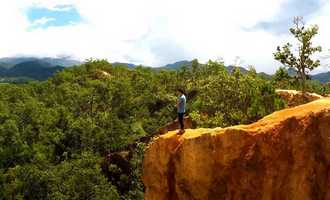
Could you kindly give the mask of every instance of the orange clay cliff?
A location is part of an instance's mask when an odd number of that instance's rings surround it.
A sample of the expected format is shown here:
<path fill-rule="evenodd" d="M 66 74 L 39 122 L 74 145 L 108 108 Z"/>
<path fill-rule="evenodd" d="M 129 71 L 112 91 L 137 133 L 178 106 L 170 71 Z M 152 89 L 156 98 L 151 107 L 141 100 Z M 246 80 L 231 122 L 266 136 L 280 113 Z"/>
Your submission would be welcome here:
<path fill-rule="evenodd" d="M 155 139 L 146 150 L 143 165 L 143 181 L 146 188 L 145 200 L 264 200 L 307 200 L 311 199 L 330 200 L 330 98 L 323 98 L 307 104 L 276 112 L 251 125 L 243 125 L 226 128 L 202 129 L 187 129 L 185 134 L 181 136 L 177 135 L 176 131 L 172 131 Z"/>

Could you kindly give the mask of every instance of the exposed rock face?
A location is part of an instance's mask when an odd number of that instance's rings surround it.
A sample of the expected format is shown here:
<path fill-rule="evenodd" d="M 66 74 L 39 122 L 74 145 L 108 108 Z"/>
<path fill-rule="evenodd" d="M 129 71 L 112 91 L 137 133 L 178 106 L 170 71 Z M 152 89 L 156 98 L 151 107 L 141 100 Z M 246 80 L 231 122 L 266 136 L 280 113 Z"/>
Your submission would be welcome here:
<path fill-rule="evenodd" d="M 143 181 L 146 187 L 145 200 L 152 200 L 245 200 L 256 200 L 260 199 L 267 200 L 304 200 L 315 199 L 326 200 L 330 199 L 330 98 L 324 98 L 307 104 L 276 112 L 251 125 L 244 125 L 225 128 L 186 130 L 186 134 L 179 136 L 173 131 L 159 137 L 150 144 L 146 151 L 143 166 Z"/>
<path fill-rule="evenodd" d="M 300 105 L 313 101 L 323 98 L 324 97 L 315 93 L 305 93 L 305 96 L 301 91 L 291 90 L 283 90 L 277 89 L 276 92 L 279 96 L 287 102 L 289 107 L 292 107 Z"/>

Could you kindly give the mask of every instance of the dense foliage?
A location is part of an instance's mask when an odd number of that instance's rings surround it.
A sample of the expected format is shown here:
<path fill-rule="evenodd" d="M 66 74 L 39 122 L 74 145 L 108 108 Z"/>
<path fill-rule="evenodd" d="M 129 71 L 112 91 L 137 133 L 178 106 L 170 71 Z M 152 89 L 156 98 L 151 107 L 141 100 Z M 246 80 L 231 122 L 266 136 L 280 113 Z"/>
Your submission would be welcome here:
<path fill-rule="evenodd" d="M 143 151 L 145 144 L 137 142 L 140 138 L 152 135 L 159 127 L 173 120 L 176 116 L 175 104 L 176 100 L 175 89 L 181 87 L 187 91 L 188 101 L 188 112 L 198 127 L 227 126 L 252 122 L 286 105 L 275 95 L 275 85 L 289 78 L 280 74 L 278 79 L 271 81 L 262 79 L 252 67 L 246 75 L 235 69 L 230 74 L 222 63 L 209 61 L 206 65 L 201 65 L 195 60 L 191 66 L 183 67 L 178 70 L 155 70 L 150 68 L 138 67 L 131 69 L 121 66 L 113 66 L 105 61 L 91 60 L 82 65 L 64 70 L 44 82 L 33 82 L 24 85 L 0 84 L 0 199 L 143 199 L 143 186 L 140 180 Z M 100 169 L 105 156 L 112 152 L 123 151 L 134 144 L 129 163 L 132 174 L 126 176 L 117 165 L 107 166 L 112 174 L 120 174 L 118 178 L 107 177 Z"/>

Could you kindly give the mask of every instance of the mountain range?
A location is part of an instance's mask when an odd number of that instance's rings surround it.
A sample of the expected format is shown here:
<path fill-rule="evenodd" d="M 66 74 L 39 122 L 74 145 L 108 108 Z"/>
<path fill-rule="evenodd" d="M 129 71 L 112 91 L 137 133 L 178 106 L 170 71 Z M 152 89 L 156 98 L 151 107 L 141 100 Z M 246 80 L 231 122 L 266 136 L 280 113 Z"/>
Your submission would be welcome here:
<path fill-rule="evenodd" d="M 44 80 L 51 76 L 58 71 L 65 69 L 65 67 L 59 66 L 53 66 L 50 64 L 45 62 L 37 61 L 26 61 L 28 62 L 24 62 L 17 64 L 10 68 L 2 68 L 2 70 L 0 70 L 0 76 L 5 77 L 27 77 L 33 79 L 40 80 Z"/>
<path fill-rule="evenodd" d="M 330 82 L 330 72 L 326 72 L 324 73 L 320 73 L 312 76 L 313 81 L 314 80 L 317 80 L 321 82 L 322 83 L 326 83 Z"/>
<path fill-rule="evenodd" d="M 311 75 L 311 79 L 314 80 L 320 81 L 322 83 L 326 83 L 330 82 L 330 71 L 328 72 L 320 73 L 313 75 Z M 185 61 L 181 61 L 170 64 L 165 65 L 164 67 L 160 67 L 160 68 L 171 69 L 178 69 L 182 66 L 186 66 L 190 67 L 191 65 L 191 61 L 183 60 Z M 269 79 L 273 76 L 272 75 L 262 72 L 260 72 L 257 74 L 267 79 Z M 288 74 L 291 76 L 295 76 L 296 74 L 295 70 L 291 69 L 288 69 Z M 248 71 L 248 70 L 242 67 L 238 67 L 243 74 L 247 73 Z M 229 65 L 228 67 L 227 65 L 227 69 L 230 73 L 234 68 L 234 66 Z"/>
<path fill-rule="evenodd" d="M 18 64 L 20 64 L 26 62 L 38 61 L 39 62 L 47 63 L 51 66 L 58 66 L 69 67 L 74 65 L 78 65 L 82 63 L 82 62 L 75 60 L 69 57 L 61 57 L 57 58 L 47 57 L 42 58 L 32 57 L 3 57 L 5 58 L 0 58 L 0 66 L 4 67 L 5 68 L 10 68 Z"/>
<path fill-rule="evenodd" d="M 0 82 L 6 82 L 7 78 L 11 81 L 18 77 L 20 81 L 23 77 L 29 80 L 45 80 L 50 77 L 55 73 L 64 69 L 68 67 L 81 64 L 82 62 L 73 59 L 69 57 L 54 58 L 48 57 L 43 58 L 29 57 L 9 57 L 5 58 L 0 58 Z M 184 60 L 158 67 L 157 69 L 166 69 L 177 70 L 183 66 L 191 67 L 192 61 Z M 310 76 L 312 79 L 320 81 L 321 83 L 325 83 L 330 82 L 330 72 L 326 72 Z M 125 66 L 131 68 L 139 66 L 131 63 L 127 63 L 115 62 L 111 64 L 115 66 Z M 259 75 L 265 78 L 269 79 L 273 76 L 260 71 Z M 246 73 L 249 71 L 242 67 L 238 67 L 242 73 Z M 230 73 L 234 68 L 234 66 L 227 66 L 227 69 Z M 289 69 L 288 72 L 291 76 L 295 74 L 294 70 Z"/>
<path fill-rule="evenodd" d="M 29 80 L 45 80 L 50 77 L 55 73 L 64 69 L 71 66 L 81 64 L 81 62 L 68 58 L 69 57 L 56 58 L 44 57 L 46 58 L 26 57 L 8 57 L 4 58 L 0 58 L 0 82 L 25 82 Z"/>

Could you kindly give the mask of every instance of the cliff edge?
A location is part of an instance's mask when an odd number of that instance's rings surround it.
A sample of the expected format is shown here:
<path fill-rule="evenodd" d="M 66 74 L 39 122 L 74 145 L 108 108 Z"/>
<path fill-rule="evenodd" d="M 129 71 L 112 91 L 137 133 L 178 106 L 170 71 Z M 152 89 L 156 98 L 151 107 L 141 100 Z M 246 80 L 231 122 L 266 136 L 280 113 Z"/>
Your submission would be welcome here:
<path fill-rule="evenodd" d="M 188 129 L 184 135 L 180 136 L 174 131 L 170 132 L 155 139 L 146 150 L 143 165 L 143 181 L 146 187 L 145 200 L 217 200 L 222 199 L 229 200 L 256 200 L 260 199 L 267 200 L 271 199 L 278 200 L 330 199 L 330 98 L 323 98 L 310 103 L 276 112 L 250 125 L 243 125 L 226 128 L 202 129 Z"/>

